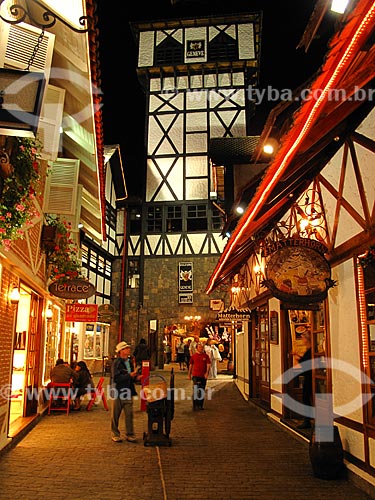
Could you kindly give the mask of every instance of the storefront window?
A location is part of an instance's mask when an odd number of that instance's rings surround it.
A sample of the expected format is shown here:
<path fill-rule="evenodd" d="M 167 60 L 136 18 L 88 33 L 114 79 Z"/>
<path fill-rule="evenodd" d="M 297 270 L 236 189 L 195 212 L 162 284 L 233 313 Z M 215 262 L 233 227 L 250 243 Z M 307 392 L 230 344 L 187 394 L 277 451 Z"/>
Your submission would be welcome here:
<path fill-rule="evenodd" d="M 88 359 L 93 358 L 99 359 L 106 355 L 108 350 L 107 343 L 108 345 L 109 326 L 105 324 L 97 323 L 87 323 L 84 333 L 84 344 L 83 355 L 84 359 Z"/>

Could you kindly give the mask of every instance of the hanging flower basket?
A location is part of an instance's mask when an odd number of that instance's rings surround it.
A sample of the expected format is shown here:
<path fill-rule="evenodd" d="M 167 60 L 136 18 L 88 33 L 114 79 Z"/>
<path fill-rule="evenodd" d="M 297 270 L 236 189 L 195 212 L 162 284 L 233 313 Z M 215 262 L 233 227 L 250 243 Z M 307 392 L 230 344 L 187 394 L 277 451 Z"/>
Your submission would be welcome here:
<path fill-rule="evenodd" d="M 370 265 L 374 265 L 375 263 L 375 246 L 370 246 L 368 250 L 362 255 L 359 258 L 359 264 L 364 268 L 365 268 Z"/>
<path fill-rule="evenodd" d="M 8 142 L 2 158 L 8 157 L 10 161 L 4 161 L 1 170 L 0 215 L 0 244 L 5 250 L 9 250 L 13 241 L 24 237 L 25 231 L 25 225 L 29 226 L 33 226 L 32 219 L 40 215 L 37 211 L 34 204 L 34 199 L 39 192 L 41 179 L 38 159 L 40 146 L 37 140 L 28 138 L 12 137 Z"/>
<path fill-rule="evenodd" d="M 83 277 L 82 272 L 81 261 L 79 255 L 79 249 L 77 245 L 71 237 L 71 224 L 56 215 L 47 215 L 45 224 L 43 228 L 42 237 L 43 245 L 46 252 L 46 257 L 48 278 L 52 280 L 69 279 L 79 278 Z"/>

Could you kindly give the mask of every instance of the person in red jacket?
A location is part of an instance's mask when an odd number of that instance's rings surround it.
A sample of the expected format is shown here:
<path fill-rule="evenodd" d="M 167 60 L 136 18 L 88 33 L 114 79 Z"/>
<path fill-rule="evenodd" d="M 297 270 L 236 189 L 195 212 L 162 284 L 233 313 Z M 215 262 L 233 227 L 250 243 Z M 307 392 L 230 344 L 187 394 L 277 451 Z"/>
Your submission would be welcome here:
<path fill-rule="evenodd" d="M 205 395 L 205 389 L 211 364 L 210 357 L 204 352 L 204 348 L 202 344 L 198 342 L 196 354 L 191 355 L 189 365 L 188 378 L 193 381 L 193 410 L 203 410 L 203 406 Z"/>

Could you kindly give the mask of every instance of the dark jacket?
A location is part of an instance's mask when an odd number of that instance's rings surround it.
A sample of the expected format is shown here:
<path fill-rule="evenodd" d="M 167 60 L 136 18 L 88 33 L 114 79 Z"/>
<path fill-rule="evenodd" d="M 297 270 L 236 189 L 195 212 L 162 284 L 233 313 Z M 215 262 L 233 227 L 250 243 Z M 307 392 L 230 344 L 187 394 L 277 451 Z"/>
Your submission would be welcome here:
<path fill-rule="evenodd" d="M 150 359 L 150 355 L 148 347 L 146 343 L 139 343 L 137 347 L 135 349 L 133 354 L 135 358 L 136 362 L 137 365 L 141 365 L 143 360 L 148 360 Z"/>
<path fill-rule="evenodd" d="M 94 388 L 94 384 L 90 374 L 87 370 L 81 370 L 77 372 L 78 376 L 77 380 L 75 384 L 75 388 L 78 389 L 77 395 L 83 395 L 87 392 L 90 391 L 90 388 Z"/>
<path fill-rule="evenodd" d="M 116 397 L 120 397 L 120 399 L 130 399 L 129 397 L 137 395 L 134 384 L 134 380 L 128 371 L 126 367 L 125 358 L 118 357 L 113 361 L 111 369 L 111 375 L 112 385 L 116 392 Z M 134 372 L 134 365 L 131 358 L 128 358 L 130 365 L 130 372 Z"/>

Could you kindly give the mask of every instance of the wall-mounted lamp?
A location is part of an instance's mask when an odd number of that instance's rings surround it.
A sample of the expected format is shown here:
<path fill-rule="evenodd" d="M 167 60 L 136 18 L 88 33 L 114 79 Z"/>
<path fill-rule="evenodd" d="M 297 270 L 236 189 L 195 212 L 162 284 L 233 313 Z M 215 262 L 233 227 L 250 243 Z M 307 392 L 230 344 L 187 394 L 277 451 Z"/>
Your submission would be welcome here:
<path fill-rule="evenodd" d="M 53 312 L 52 307 L 53 306 L 49 305 L 46 312 L 46 318 L 48 321 L 52 320 L 53 316 Z"/>
<path fill-rule="evenodd" d="M 348 0 L 332 0 L 331 9 L 331 11 L 341 14 L 343 14 L 344 13 L 349 2 Z"/>
<path fill-rule="evenodd" d="M 14 305 L 18 304 L 20 299 L 20 293 L 19 286 L 16 284 L 12 284 L 14 285 L 11 285 L 8 296 L 9 300 L 10 303 Z"/>

